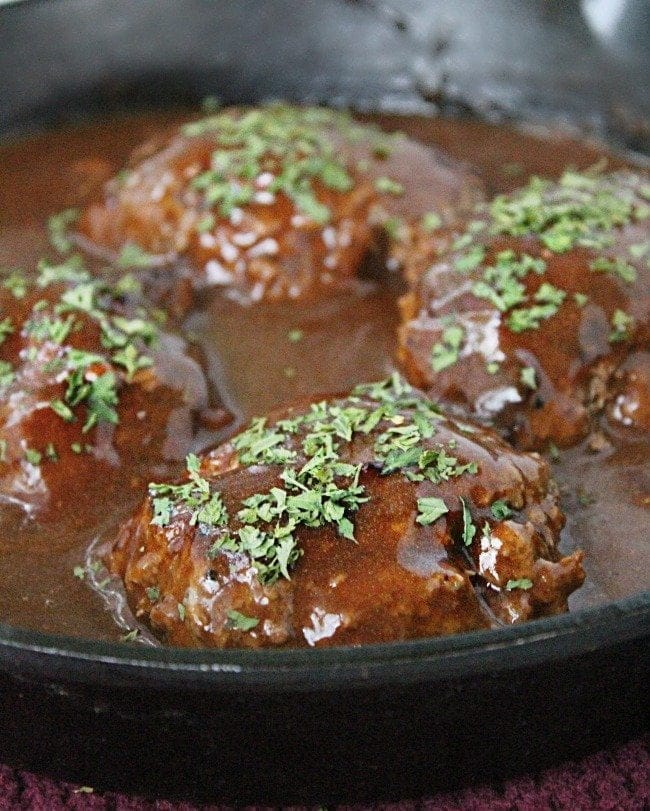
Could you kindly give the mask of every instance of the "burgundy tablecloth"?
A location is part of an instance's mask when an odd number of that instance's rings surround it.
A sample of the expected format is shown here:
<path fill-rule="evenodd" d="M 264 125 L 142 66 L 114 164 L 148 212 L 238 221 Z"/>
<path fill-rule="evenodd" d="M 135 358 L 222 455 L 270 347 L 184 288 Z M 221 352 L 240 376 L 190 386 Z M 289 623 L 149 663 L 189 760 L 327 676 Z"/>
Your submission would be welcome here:
<path fill-rule="evenodd" d="M 487 786 L 443 794 L 417 802 L 394 803 L 381 806 L 384 811 L 478 811 L 485 809 L 503 811 L 621 811 L 650 809 L 650 765 L 649 738 L 645 737 L 611 750 L 534 775 L 513 780 L 497 786 Z M 188 803 L 153 802 L 111 793 L 100 794 L 87 787 L 78 787 L 0 765 L 0 809 L 32 809 L 36 811 L 56 811 L 60 809 L 110 809 L 116 811 L 192 811 L 198 807 Z M 347 811 L 363 811 L 363 806 L 346 806 Z M 217 809 L 225 807 L 216 805 L 203 808 Z"/>

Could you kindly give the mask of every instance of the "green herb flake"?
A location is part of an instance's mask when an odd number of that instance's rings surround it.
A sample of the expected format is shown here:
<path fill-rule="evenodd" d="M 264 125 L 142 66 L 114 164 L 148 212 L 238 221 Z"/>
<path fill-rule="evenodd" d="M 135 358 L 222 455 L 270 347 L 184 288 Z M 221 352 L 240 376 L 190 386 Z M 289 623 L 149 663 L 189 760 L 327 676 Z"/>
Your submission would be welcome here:
<path fill-rule="evenodd" d="M 530 579 L 526 578 L 521 578 L 519 579 L 512 579 L 508 580 L 505 587 L 506 591 L 519 590 L 527 590 L 532 589 L 533 583 Z"/>
<path fill-rule="evenodd" d="M 400 183 L 386 176 L 380 176 L 375 181 L 375 187 L 379 193 L 386 193 L 395 196 L 399 196 L 403 195 L 405 190 L 403 184 Z"/>
<path fill-rule="evenodd" d="M 635 267 L 618 258 L 600 257 L 590 263 L 590 269 L 594 272 L 601 272 L 610 274 L 618 277 L 626 283 L 630 284 L 635 282 L 637 278 L 637 272 Z"/>
<path fill-rule="evenodd" d="M 287 335 L 289 342 L 293 343 L 297 343 L 301 341 L 304 336 L 303 330 L 295 328 L 290 330 Z"/>
<path fill-rule="evenodd" d="M 38 451 L 34 449 L 26 449 L 24 452 L 24 457 L 27 462 L 32 465 L 36 466 L 40 465 L 42 458 L 42 454 Z"/>
<path fill-rule="evenodd" d="M 210 231 L 214 229 L 216 223 L 216 219 L 214 214 L 207 214 L 200 218 L 196 224 L 195 229 L 198 233 L 205 233 Z"/>
<path fill-rule="evenodd" d="M 123 246 L 116 261 L 117 266 L 121 268 L 147 268 L 156 263 L 156 257 L 144 251 L 141 247 L 134 243 L 128 243 Z"/>
<path fill-rule="evenodd" d="M 77 221 L 79 217 L 79 210 L 75 208 L 69 208 L 51 216 L 48 220 L 48 230 L 50 242 L 55 249 L 60 253 L 64 254 L 72 250 L 73 245 L 68 233 L 69 227 Z"/>
<path fill-rule="evenodd" d="M 15 329 L 12 323 L 11 318 L 7 317 L 0 321 L 0 345 L 4 342 L 9 335 L 13 334 Z"/>
<path fill-rule="evenodd" d="M 139 629 L 135 628 L 123 633 L 120 637 L 121 642 L 130 642 L 134 641 L 139 637 L 140 633 Z"/>
<path fill-rule="evenodd" d="M 10 386 L 16 378 L 16 374 L 11 364 L 5 360 L 0 360 L 0 387 Z"/>
<path fill-rule="evenodd" d="M 131 383 L 136 373 L 142 369 L 151 367 L 154 361 L 148 356 L 140 353 L 132 343 L 128 343 L 124 348 L 113 354 L 112 361 L 117 365 L 122 366 L 125 370 L 127 383 Z"/>
<path fill-rule="evenodd" d="M 630 245 L 628 249 L 631 256 L 635 259 L 639 259 L 643 258 L 646 254 L 650 254 L 650 241 Z"/>
<path fill-rule="evenodd" d="M 547 304 L 535 305 L 528 308 L 517 309 L 512 311 L 505 322 L 512 332 L 519 333 L 528 330 L 538 329 L 542 321 L 549 319 L 557 313 L 558 307 L 556 304 L 551 303 Z"/>
<path fill-rule="evenodd" d="M 56 399 L 51 401 L 50 402 L 50 408 L 62 419 L 66 422 L 74 422 L 75 418 L 74 412 L 60 399 Z"/>
<path fill-rule="evenodd" d="M 282 485 L 244 499 L 234 517 L 240 526 L 234 531 L 223 531 L 231 522 L 217 491 L 211 492 L 211 483 L 202 477 L 199 457 L 190 454 L 187 460 L 188 480 L 180 484 L 149 484 L 153 510 L 152 523 L 165 526 L 176 512 L 189 518 L 190 525 L 199 524 L 202 532 L 212 535 L 207 553 L 209 559 L 221 554 L 239 553 L 247 555 L 261 582 L 271 584 L 281 577 L 288 579 L 302 552 L 295 533 L 298 527 L 335 526 L 340 538 L 355 542 L 353 515 L 369 498 L 360 480 L 362 465 L 348 463 L 341 455 L 344 444 L 354 441 L 355 434 L 375 433 L 373 466 L 384 476 L 398 473 L 413 481 L 427 480 L 436 483 L 464 475 L 475 475 L 479 469 L 476 462 L 464 462 L 451 455 L 448 448 L 424 443 L 435 436 L 435 424 L 441 417 L 437 406 L 421 396 L 396 373 L 387 380 L 357 387 L 343 400 L 315 402 L 307 411 L 269 425 L 264 417 L 256 419 L 232 440 L 241 465 L 277 465 Z M 203 525 L 205 509 L 213 525 Z M 423 516 L 425 520 L 434 518 L 431 510 Z M 432 510 L 436 503 L 424 501 Z"/>
<path fill-rule="evenodd" d="M 630 339 L 634 328 L 634 318 L 620 309 L 616 309 L 611 319 L 611 324 L 612 328 L 609 334 L 608 339 L 610 343 L 615 343 L 625 341 Z"/>
<path fill-rule="evenodd" d="M 185 605 L 181 602 L 177 603 L 177 611 L 179 618 L 181 622 L 185 622 L 186 616 L 186 609 Z"/>
<path fill-rule="evenodd" d="M 557 309 L 561 305 L 566 297 L 566 292 L 545 281 L 538 289 L 534 296 L 534 300 L 542 304 L 547 304 L 555 306 Z"/>
<path fill-rule="evenodd" d="M 460 500 L 462 507 L 463 528 L 462 539 L 465 546 L 469 546 L 471 545 L 476 533 L 476 527 L 472 520 L 471 514 L 465 501 L 461 496 Z"/>
<path fill-rule="evenodd" d="M 589 296 L 583 293 L 577 292 L 573 294 L 573 298 L 578 308 L 583 308 L 589 300 Z"/>
<path fill-rule="evenodd" d="M 238 630 L 244 632 L 249 631 L 258 626 L 259 622 L 259 618 L 250 617 L 236 610 L 232 609 L 227 612 L 226 628 L 230 630 Z"/>
<path fill-rule="evenodd" d="M 463 327 L 457 324 L 452 324 L 443 330 L 440 342 L 433 345 L 431 353 L 431 367 L 434 372 L 437 373 L 455 364 L 458 360 L 461 347 L 465 337 L 465 332 Z"/>
<path fill-rule="evenodd" d="M 147 597 L 151 602 L 155 602 L 159 601 L 160 597 L 160 589 L 157 587 L 147 587 L 145 591 Z"/>
<path fill-rule="evenodd" d="M 45 455 L 47 459 L 51 462 L 57 462 L 59 458 L 56 448 L 52 442 L 48 442 L 45 451 Z"/>
<path fill-rule="evenodd" d="M 505 520 L 511 517 L 513 513 L 512 510 L 504 500 L 501 499 L 494 501 L 490 508 L 493 517 L 498 520 Z"/>
<path fill-rule="evenodd" d="M 399 217 L 396 216 L 387 218 L 383 221 L 382 226 L 388 237 L 393 241 L 401 241 L 405 235 L 406 227 L 404 220 Z"/>
<path fill-rule="evenodd" d="M 424 525 L 430 525 L 443 515 L 449 512 L 448 508 L 442 499 L 435 497 L 427 497 L 423 498 L 418 498 L 417 502 L 418 510 L 417 523 Z"/>
<path fill-rule="evenodd" d="M 424 214 L 421 219 L 421 228 L 427 233 L 431 233 L 441 227 L 443 223 L 441 216 L 437 212 L 431 211 Z"/>
<path fill-rule="evenodd" d="M 536 390 L 537 388 L 536 371 L 534 367 L 523 367 L 520 372 L 520 380 L 521 384 L 532 390 Z"/>
<path fill-rule="evenodd" d="M 485 258 L 485 248 L 481 245 L 474 245 L 460 257 L 456 259 L 454 265 L 456 270 L 460 272 L 468 272 L 477 268 Z"/>
<path fill-rule="evenodd" d="M 78 565 L 73 568 L 73 573 L 74 577 L 80 580 L 84 580 L 86 576 L 86 569 L 82 566 Z"/>
<path fill-rule="evenodd" d="M 25 297 L 28 287 L 28 283 L 24 274 L 21 270 L 15 269 L 0 268 L 0 274 L 6 275 L 2 282 L 2 287 L 7 290 L 17 299 L 21 299 Z"/>

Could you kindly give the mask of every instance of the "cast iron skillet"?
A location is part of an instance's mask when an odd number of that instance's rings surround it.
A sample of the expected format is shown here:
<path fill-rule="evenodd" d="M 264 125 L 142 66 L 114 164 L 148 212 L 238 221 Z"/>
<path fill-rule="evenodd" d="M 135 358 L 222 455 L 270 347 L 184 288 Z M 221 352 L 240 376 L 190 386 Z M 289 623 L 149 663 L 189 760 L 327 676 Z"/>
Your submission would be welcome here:
<path fill-rule="evenodd" d="M 501 630 L 355 649 L 207 652 L 83 642 L 0 625 L 0 760 L 98 787 L 211 801 L 288 803 L 415 798 L 439 789 L 494 779 L 580 755 L 646 729 L 650 623 L 650 594 L 644 593 L 600 607 Z M 648 5 L 623 1 L 612 19 L 598 17 L 599 0 L 585 0 L 593 30 L 578 4 L 523 0 L 400 3 L 398 12 L 381 3 L 348 3 L 319 0 L 227 0 L 50 0 L 46 2 L 0 3 L 0 121 L 6 133 L 127 106 L 195 102 L 215 89 L 227 103 L 276 97 L 352 105 L 364 109 L 461 112 L 493 117 L 570 122 L 597 133 L 619 147 L 648 149 Z"/>

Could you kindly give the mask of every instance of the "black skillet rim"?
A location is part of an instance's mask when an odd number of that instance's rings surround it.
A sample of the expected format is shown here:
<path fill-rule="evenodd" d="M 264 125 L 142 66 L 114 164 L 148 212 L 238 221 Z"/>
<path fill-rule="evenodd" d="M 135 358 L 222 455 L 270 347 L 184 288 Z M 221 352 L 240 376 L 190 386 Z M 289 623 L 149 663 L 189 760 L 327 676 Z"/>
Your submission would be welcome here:
<path fill-rule="evenodd" d="M 289 689 L 331 689 L 372 685 L 418 683 L 447 678 L 463 678 L 496 670 L 515 670 L 607 649 L 618 643 L 650 640 L 650 594 L 650 590 L 597 606 L 504 628 L 434 638 L 360 646 L 337 646 L 326 649 L 289 648 L 280 650 L 215 650 L 136 646 L 118 642 L 84 640 L 69 636 L 50 634 L 0 623 L 0 669 L 9 672 L 91 683 L 110 683 L 137 671 L 139 676 L 172 685 L 182 680 L 184 686 L 215 686 L 228 690 L 252 689 L 261 693 Z M 19 5 L 25 0 L 5 0 L 0 9 Z"/>
<path fill-rule="evenodd" d="M 125 679 L 137 672 L 139 678 L 152 679 L 159 684 L 205 687 L 270 693 L 286 690 L 324 690 L 396 684 L 409 684 L 472 677 L 482 673 L 536 666 L 603 650 L 617 644 L 647 641 L 650 637 L 650 590 L 605 605 L 532 621 L 518 626 L 433 638 L 359 646 L 336 646 L 324 649 L 297 648 L 252 650 L 238 649 L 216 650 L 134 646 L 125 643 L 86 640 L 28 630 L 0 623 L 0 668 L 6 671 L 80 683 L 107 684 Z"/>

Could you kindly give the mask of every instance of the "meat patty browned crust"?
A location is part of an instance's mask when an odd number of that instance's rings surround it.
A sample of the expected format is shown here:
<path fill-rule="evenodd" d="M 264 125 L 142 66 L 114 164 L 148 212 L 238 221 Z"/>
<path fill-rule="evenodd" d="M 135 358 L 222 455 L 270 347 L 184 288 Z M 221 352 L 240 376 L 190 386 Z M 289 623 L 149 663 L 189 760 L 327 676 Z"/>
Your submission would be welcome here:
<path fill-rule="evenodd" d="M 628 354 L 648 350 L 650 303 L 650 182 L 641 174 L 623 171 L 609 174 L 567 172 L 558 183 L 534 179 L 525 188 L 481 206 L 458 227 L 418 236 L 405 250 L 404 266 L 411 291 L 402 300 L 399 359 L 409 379 L 435 396 L 496 427 L 518 447 L 542 449 L 553 443 L 562 446 L 575 444 L 596 425 L 596 419 L 616 394 Z M 647 410 L 648 403 L 637 405 L 640 414 Z"/>
<path fill-rule="evenodd" d="M 77 255 L 60 264 L 42 261 L 38 274 L 29 277 L 17 271 L 4 280 L 0 295 L 4 318 L 0 325 L 0 501 L 17 507 L 40 520 L 63 520 L 72 516 L 80 523 L 93 512 L 96 493 L 104 491 L 114 477 L 136 478 L 172 460 L 183 459 L 193 445 L 196 419 L 208 405 L 208 384 L 199 363 L 188 354 L 185 340 L 160 324 L 161 315 L 142 304 L 134 278 L 125 275 L 111 283 L 92 278 Z M 225 423 L 229 418 L 225 411 L 220 414 Z"/>
<path fill-rule="evenodd" d="M 134 154 L 130 167 L 106 185 L 100 199 L 84 211 L 77 229 L 83 245 L 112 258 L 140 250 L 155 264 L 168 264 L 181 258 L 187 261 L 198 284 L 223 286 L 229 294 L 245 302 L 266 299 L 295 299 L 342 287 L 360 273 L 373 255 L 378 262 L 385 253 L 384 228 L 390 233 L 400 229 L 398 215 L 406 209 L 413 215 L 434 208 L 441 221 L 448 221 L 483 198 L 481 183 L 469 168 L 402 135 L 387 135 L 374 126 L 358 124 L 346 113 L 323 109 L 277 105 L 250 109 L 231 108 L 189 124 L 147 145 Z M 418 166 L 419 188 L 426 188 L 426 199 L 420 199 L 412 181 L 413 166 Z"/>
<path fill-rule="evenodd" d="M 187 479 L 173 484 L 151 484 L 143 506 L 123 528 L 108 560 L 109 568 L 123 579 L 132 610 L 164 641 L 182 646 L 320 646 L 406 639 L 489 627 L 565 611 L 567 596 L 583 582 L 580 552 L 563 558 L 556 549 L 563 518 L 546 464 L 538 455 L 515 452 L 490 430 L 447 418 L 436 404 L 395 375 L 387 381 L 357 387 L 349 395 L 290 407 L 252 424 L 226 444 L 201 457 L 189 456 Z"/>

